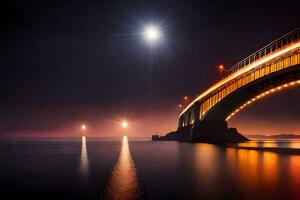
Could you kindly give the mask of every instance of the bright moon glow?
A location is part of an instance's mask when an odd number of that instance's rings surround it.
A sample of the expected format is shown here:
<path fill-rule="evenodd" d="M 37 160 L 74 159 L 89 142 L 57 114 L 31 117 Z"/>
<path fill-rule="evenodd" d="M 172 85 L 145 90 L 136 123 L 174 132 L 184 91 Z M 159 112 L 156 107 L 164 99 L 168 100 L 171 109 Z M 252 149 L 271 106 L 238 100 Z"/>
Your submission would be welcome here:
<path fill-rule="evenodd" d="M 121 125 L 123 128 L 127 128 L 128 126 L 128 125 L 127 121 L 122 121 Z"/>
<path fill-rule="evenodd" d="M 81 128 L 83 131 L 87 129 L 85 128 L 87 128 L 85 124 L 81 125 Z"/>
<path fill-rule="evenodd" d="M 155 42 L 159 40 L 161 36 L 160 30 L 158 29 L 159 28 L 153 25 L 149 25 L 147 26 L 146 26 L 144 30 L 144 34 L 145 40 L 151 43 Z"/>

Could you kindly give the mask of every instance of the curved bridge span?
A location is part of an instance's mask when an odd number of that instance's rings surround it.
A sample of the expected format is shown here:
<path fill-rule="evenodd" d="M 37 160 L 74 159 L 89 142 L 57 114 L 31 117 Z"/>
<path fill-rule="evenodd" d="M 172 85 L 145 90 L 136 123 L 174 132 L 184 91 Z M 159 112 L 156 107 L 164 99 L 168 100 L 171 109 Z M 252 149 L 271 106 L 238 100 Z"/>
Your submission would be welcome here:
<path fill-rule="evenodd" d="M 216 143 L 221 142 L 236 142 L 248 140 L 241 135 L 233 128 L 228 128 L 227 121 L 250 104 L 274 92 L 296 85 L 300 85 L 300 28 L 299 28 L 281 37 L 247 57 L 226 71 L 222 77 L 208 88 L 198 95 L 182 112 L 179 117 L 178 127 L 177 131 L 168 134 L 159 139 L 189 141 L 203 141 Z"/>

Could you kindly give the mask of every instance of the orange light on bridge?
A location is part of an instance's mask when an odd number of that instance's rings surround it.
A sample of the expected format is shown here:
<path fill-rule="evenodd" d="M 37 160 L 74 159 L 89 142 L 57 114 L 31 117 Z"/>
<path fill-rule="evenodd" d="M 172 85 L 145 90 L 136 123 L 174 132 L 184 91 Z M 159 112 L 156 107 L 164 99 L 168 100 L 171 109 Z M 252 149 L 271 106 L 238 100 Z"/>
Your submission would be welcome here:
<path fill-rule="evenodd" d="M 296 83 L 297 82 L 292 82 L 288 84 L 292 86 L 295 85 Z"/>
<path fill-rule="evenodd" d="M 225 71 L 225 68 L 223 64 L 221 64 L 218 66 L 218 70 L 220 74 L 220 76 L 222 76 L 224 71 Z"/>
<path fill-rule="evenodd" d="M 184 106 L 182 104 L 178 104 L 178 107 L 181 108 Z"/>
<path fill-rule="evenodd" d="M 184 96 L 184 100 L 187 101 L 188 100 L 188 96 Z"/>
<path fill-rule="evenodd" d="M 225 70 L 225 68 L 223 64 L 220 64 L 218 67 L 219 71 L 221 71 L 221 72 Z"/>
<path fill-rule="evenodd" d="M 281 85 L 282 86 L 278 86 L 262 93 L 253 98 L 245 103 L 230 114 L 226 119 L 226 121 L 227 121 L 235 115 L 235 114 L 243 109 L 258 99 L 262 98 L 263 97 L 273 93 L 277 91 L 281 91 L 284 88 L 286 88 L 290 86 L 295 86 L 296 84 L 300 84 L 300 80 L 296 80 L 298 81 L 293 81 L 289 83 Z"/>
<path fill-rule="evenodd" d="M 223 64 L 220 64 L 218 67 L 218 71 L 220 72 L 221 76 L 222 74 L 225 70 L 225 68 Z"/>
<path fill-rule="evenodd" d="M 282 86 L 280 86 L 276 88 L 278 89 L 276 90 L 281 90 L 282 88 Z"/>

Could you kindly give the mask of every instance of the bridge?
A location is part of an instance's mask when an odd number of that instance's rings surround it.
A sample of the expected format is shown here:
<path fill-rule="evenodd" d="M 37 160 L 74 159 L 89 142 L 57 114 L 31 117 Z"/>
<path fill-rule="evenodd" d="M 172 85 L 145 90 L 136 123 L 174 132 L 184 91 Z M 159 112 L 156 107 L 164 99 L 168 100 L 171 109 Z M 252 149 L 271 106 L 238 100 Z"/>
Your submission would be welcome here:
<path fill-rule="evenodd" d="M 180 113 L 177 130 L 161 137 L 155 137 L 159 140 L 174 140 L 196 142 L 200 141 L 216 143 L 229 142 L 238 142 L 248 140 L 243 136 L 234 128 L 228 128 L 227 121 L 235 116 L 245 108 L 254 102 L 262 99 L 266 96 L 296 85 L 300 85 L 300 28 L 295 30 L 277 39 L 239 62 L 227 70 L 223 74 L 218 80 L 200 94 Z"/>

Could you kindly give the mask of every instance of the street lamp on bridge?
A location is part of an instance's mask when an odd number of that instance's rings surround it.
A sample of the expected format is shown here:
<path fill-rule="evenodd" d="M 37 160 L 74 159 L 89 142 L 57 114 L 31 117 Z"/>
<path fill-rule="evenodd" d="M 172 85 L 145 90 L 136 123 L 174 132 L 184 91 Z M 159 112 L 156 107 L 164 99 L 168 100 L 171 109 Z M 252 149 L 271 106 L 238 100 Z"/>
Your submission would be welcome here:
<path fill-rule="evenodd" d="M 219 71 L 221 76 L 222 76 L 224 71 L 225 71 L 225 68 L 223 64 L 220 64 L 218 67 L 218 71 Z"/>

